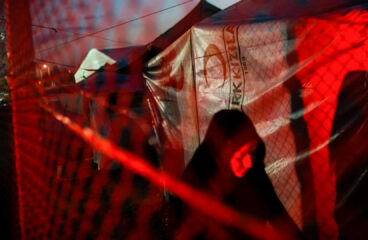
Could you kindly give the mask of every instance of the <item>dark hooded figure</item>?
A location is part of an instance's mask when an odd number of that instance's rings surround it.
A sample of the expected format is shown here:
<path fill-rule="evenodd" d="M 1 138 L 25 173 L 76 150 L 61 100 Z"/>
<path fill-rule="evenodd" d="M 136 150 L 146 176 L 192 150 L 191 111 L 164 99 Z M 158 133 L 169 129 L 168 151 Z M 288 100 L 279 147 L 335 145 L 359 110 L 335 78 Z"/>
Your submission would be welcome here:
<path fill-rule="evenodd" d="M 336 111 L 332 128 L 329 146 L 331 165 L 334 166 L 336 173 L 337 194 L 335 208 L 335 218 L 339 228 L 339 239 L 367 239 L 368 233 L 368 134 L 368 72 L 364 71 L 353 71 L 346 74 L 341 86 L 337 101 Z"/>
<path fill-rule="evenodd" d="M 265 146 L 255 129 L 252 122 L 244 113 L 233 110 L 224 110 L 215 114 L 209 125 L 205 138 L 196 151 L 191 161 L 185 170 L 183 176 L 184 181 L 195 188 L 208 193 L 218 200 L 240 212 L 253 216 L 270 224 L 280 232 L 288 233 L 286 239 L 300 239 L 299 230 L 289 216 L 279 200 L 265 171 L 264 159 L 265 155 Z M 248 236 L 244 236 L 240 231 L 226 227 L 220 227 L 211 220 L 198 214 L 196 210 L 184 205 L 181 214 L 181 226 L 176 235 L 176 239 L 253 239 Z"/>

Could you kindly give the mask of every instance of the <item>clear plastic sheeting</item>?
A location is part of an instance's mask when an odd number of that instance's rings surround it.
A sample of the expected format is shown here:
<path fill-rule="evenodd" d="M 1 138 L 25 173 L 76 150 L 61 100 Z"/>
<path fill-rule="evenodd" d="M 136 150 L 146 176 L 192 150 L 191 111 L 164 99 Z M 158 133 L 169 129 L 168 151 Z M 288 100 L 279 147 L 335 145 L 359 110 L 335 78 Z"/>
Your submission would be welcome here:
<path fill-rule="evenodd" d="M 367 56 L 368 12 L 362 9 L 346 10 L 315 16 L 309 16 L 313 11 L 313 3 L 304 9 L 299 7 L 298 18 L 286 18 L 283 12 L 290 14 L 299 1 L 289 5 L 288 9 L 282 7 L 284 0 L 279 4 L 266 4 L 262 1 L 245 1 L 192 27 L 185 35 L 148 63 L 145 75 L 150 96 L 151 109 L 165 158 L 170 158 L 169 167 L 177 168 L 188 164 L 195 150 L 203 139 L 213 114 L 223 109 L 235 109 L 246 113 L 253 122 L 266 147 L 265 165 L 267 173 L 279 198 L 298 227 L 313 239 L 363 239 L 367 234 L 367 206 L 367 190 L 368 148 L 366 141 L 368 133 L 368 74 Z M 320 10 L 329 10 L 344 5 L 343 1 L 322 1 Z M 261 16 L 251 15 L 260 10 L 258 3 L 264 6 Z"/>
<path fill-rule="evenodd" d="M 72 0 L 66 1 L 6 0 L 0 2 L 2 32 L 0 41 L 5 49 L 1 54 L 4 65 L 2 90 L 6 93 L 0 107 L 0 125 L 3 141 L 0 147 L 1 239 L 131 239 L 169 240 L 212 239 L 270 239 L 274 240 L 317 239 L 366 239 L 368 235 L 367 208 L 368 197 L 367 156 L 367 9 L 352 4 L 363 1 L 333 0 L 244 0 L 221 12 L 206 1 L 191 0 L 159 1 L 113 0 L 99 1 Z M 73 75 L 78 71 L 79 80 L 77 84 Z M 92 48 L 94 53 L 86 57 Z"/>

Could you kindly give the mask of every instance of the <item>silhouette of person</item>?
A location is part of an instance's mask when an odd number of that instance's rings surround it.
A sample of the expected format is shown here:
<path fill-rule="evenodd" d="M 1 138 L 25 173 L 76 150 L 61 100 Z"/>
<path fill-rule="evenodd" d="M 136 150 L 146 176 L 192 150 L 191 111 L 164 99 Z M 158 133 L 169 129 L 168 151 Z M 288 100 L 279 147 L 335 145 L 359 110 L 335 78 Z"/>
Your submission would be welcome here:
<path fill-rule="evenodd" d="M 366 239 L 368 235 L 368 173 L 368 145 L 367 143 L 368 129 L 368 72 L 364 71 L 353 71 L 347 73 L 340 88 L 331 134 L 329 148 L 331 165 L 335 166 L 337 194 L 335 208 L 335 218 L 339 228 L 339 239 Z"/>
<path fill-rule="evenodd" d="M 268 221 L 281 231 L 288 232 L 289 239 L 296 239 L 300 238 L 300 231 L 288 215 L 282 204 L 279 200 L 265 171 L 264 159 L 265 155 L 265 146 L 262 140 L 257 133 L 252 122 L 244 113 L 233 110 L 222 110 L 214 115 L 212 120 L 209 125 L 205 138 L 196 151 L 191 161 L 185 170 L 183 176 L 183 180 L 195 188 L 208 193 L 218 200 L 223 202 L 241 213 L 245 213 L 261 220 Z M 177 233 L 179 239 L 192 238 L 199 239 L 253 239 L 247 236 L 234 229 L 219 227 L 208 219 L 199 216 L 195 212 L 193 217 L 192 211 L 195 211 L 184 204 L 181 213 L 182 220 L 181 224 L 189 224 L 189 228 L 181 227 Z M 197 228 L 197 232 L 191 235 L 184 231 L 196 231 L 196 224 L 203 225 L 203 221 L 208 227 Z M 191 216 L 192 221 L 188 220 Z"/>

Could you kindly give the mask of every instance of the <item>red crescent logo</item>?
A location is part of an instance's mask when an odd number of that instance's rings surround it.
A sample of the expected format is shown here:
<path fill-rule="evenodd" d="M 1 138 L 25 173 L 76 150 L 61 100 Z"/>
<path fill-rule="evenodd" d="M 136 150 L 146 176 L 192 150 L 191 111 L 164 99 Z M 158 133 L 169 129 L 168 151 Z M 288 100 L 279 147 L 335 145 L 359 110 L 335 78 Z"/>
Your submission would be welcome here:
<path fill-rule="evenodd" d="M 207 73 L 207 66 L 208 62 L 211 57 L 217 57 L 221 63 L 223 70 L 223 74 L 224 80 L 222 85 L 218 87 L 223 87 L 225 83 L 226 79 L 226 62 L 220 50 L 216 45 L 212 44 L 210 44 L 207 48 L 204 54 L 204 75 L 207 86 L 210 84 L 208 84 Z"/>

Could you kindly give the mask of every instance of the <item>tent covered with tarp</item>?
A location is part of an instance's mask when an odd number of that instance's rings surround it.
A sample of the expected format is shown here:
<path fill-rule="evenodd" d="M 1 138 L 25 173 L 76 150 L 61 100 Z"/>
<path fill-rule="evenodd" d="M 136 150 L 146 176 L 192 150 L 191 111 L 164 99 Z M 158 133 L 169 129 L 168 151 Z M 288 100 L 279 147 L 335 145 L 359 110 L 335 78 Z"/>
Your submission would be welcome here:
<path fill-rule="evenodd" d="M 133 47 L 110 49 L 91 49 L 74 74 L 74 84 L 65 89 L 68 91 L 58 92 L 57 97 L 58 108 L 75 121 L 84 126 L 88 126 L 102 136 L 108 139 L 117 145 L 137 153 L 135 146 L 140 146 L 145 145 L 151 135 L 153 134 L 151 125 L 150 114 L 146 101 L 146 90 L 144 80 L 141 74 L 142 59 L 146 51 L 146 46 L 131 46 Z M 87 159 L 93 163 L 98 169 L 105 168 L 107 163 L 106 157 L 97 151 L 93 151 Z M 134 135 L 143 137 L 139 139 L 130 136 Z"/>
<path fill-rule="evenodd" d="M 58 98 L 63 108 L 68 114 L 80 116 L 78 121 L 84 121 L 103 136 L 111 140 L 117 144 L 126 148 L 129 131 L 133 131 L 141 125 L 146 135 L 152 130 L 150 114 L 146 101 L 147 94 L 145 84 L 145 80 L 142 75 L 145 62 L 165 49 L 196 23 L 221 10 L 206 1 L 200 1 L 187 15 L 176 24 L 147 45 L 139 46 L 131 46 L 122 48 L 102 49 L 98 49 L 92 48 L 85 57 L 74 74 L 74 84 L 73 90 L 58 94 Z M 130 118 L 133 123 L 120 136 L 116 136 L 125 118 Z M 101 154 L 97 154 L 98 160 L 94 159 L 95 162 L 102 162 L 98 159 L 104 158 Z M 108 113 L 109 111 L 116 113 L 112 120 Z M 134 144 L 129 143 L 128 149 L 132 150 L 131 148 Z M 156 146 L 157 151 L 161 152 L 160 146 Z M 126 107 L 127 102 L 132 101 L 131 105 Z M 108 108 L 113 105 L 113 109 Z"/>
<path fill-rule="evenodd" d="M 203 139 L 212 116 L 221 109 L 236 109 L 244 112 L 251 118 L 266 147 L 266 171 L 272 182 L 279 198 L 299 228 L 313 239 L 362 239 L 367 236 L 367 191 L 368 147 L 365 139 L 368 133 L 368 74 L 367 55 L 368 13 L 363 6 L 355 6 L 347 1 L 260 1 L 250 0 L 241 2 L 195 25 L 161 53 L 148 62 L 144 74 L 149 93 L 153 117 L 163 150 L 165 164 L 168 171 L 179 172 L 188 164 L 194 152 Z"/>

